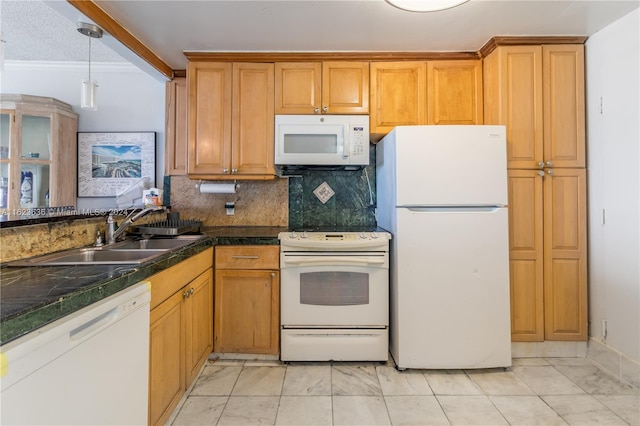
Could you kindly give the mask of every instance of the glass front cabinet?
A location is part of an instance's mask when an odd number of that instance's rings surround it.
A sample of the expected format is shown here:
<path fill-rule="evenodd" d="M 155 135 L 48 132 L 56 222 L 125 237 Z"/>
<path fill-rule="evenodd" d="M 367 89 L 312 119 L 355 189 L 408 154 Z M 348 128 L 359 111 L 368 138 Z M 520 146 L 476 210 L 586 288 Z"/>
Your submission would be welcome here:
<path fill-rule="evenodd" d="M 77 145 L 76 141 L 77 117 L 70 105 L 52 98 L 23 95 L 0 94 L 0 210 L 2 214 L 21 215 L 37 213 L 47 207 L 75 206 L 77 193 Z"/>

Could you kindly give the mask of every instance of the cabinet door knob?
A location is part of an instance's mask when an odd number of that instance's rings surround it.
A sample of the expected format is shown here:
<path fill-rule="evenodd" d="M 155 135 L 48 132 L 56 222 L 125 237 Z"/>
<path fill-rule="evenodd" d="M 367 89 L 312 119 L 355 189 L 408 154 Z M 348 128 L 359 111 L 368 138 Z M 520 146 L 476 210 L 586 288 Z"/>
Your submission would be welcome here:
<path fill-rule="evenodd" d="M 185 298 L 188 298 L 190 294 L 189 291 L 190 290 L 186 290 L 183 294 L 184 299 Z"/>
<path fill-rule="evenodd" d="M 553 165 L 552 161 L 547 161 L 546 164 L 548 167 L 554 166 Z"/>
<path fill-rule="evenodd" d="M 314 108 L 314 113 L 319 113 L 320 111 L 321 110 L 317 107 Z"/>
<path fill-rule="evenodd" d="M 273 272 L 271 272 L 270 275 L 272 278 L 275 277 L 276 274 Z"/>
<path fill-rule="evenodd" d="M 328 112 L 328 106 L 325 106 L 322 108 L 323 112 Z"/>
<path fill-rule="evenodd" d="M 553 170 L 550 169 L 545 172 L 549 175 L 553 175 Z"/>
<path fill-rule="evenodd" d="M 543 170 L 541 170 L 537 172 L 538 175 L 542 177 L 543 175 L 544 177 L 545 173 Z"/>
<path fill-rule="evenodd" d="M 543 168 L 545 164 L 543 163 L 545 162 L 542 161 L 538 162 L 538 166 L 539 168 Z"/>
<path fill-rule="evenodd" d="M 238 171 L 238 169 L 236 168 L 232 168 L 231 172 L 232 174 L 236 174 Z"/>
<path fill-rule="evenodd" d="M 229 173 L 229 169 L 228 168 L 224 168 L 223 170 L 223 174 L 227 174 Z"/>

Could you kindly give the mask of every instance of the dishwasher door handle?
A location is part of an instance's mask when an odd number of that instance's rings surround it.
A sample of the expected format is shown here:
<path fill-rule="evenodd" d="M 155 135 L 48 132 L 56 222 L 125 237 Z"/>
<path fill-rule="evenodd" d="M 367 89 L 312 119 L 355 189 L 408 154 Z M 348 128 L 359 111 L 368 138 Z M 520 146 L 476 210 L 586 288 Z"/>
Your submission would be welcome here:
<path fill-rule="evenodd" d="M 125 313 L 135 307 L 137 301 L 129 304 L 122 304 L 114 307 L 105 312 L 102 313 L 73 329 L 69 333 L 69 342 L 74 345 L 78 344 L 109 326 L 120 319 Z M 148 281 L 144 281 L 139 284 L 146 283 L 149 288 L 150 284 Z"/>
<path fill-rule="evenodd" d="M 69 332 L 69 339 L 72 344 L 77 344 L 84 340 L 87 337 L 101 330 L 117 320 L 119 318 L 121 307 L 119 306 L 111 309 L 90 320 Z"/>

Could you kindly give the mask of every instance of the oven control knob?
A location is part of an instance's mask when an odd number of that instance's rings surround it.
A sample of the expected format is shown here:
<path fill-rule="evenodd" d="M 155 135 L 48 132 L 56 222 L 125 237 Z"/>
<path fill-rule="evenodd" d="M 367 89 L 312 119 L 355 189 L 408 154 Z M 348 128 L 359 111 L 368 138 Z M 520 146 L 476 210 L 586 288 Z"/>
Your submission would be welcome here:
<path fill-rule="evenodd" d="M 290 238 L 292 239 L 296 239 L 297 237 L 297 235 L 295 231 L 292 231 L 290 234 Z"/>
<path fill-rule="evenodd" d="M 361 239 L 365 239 L 367 238 L 367 234 L 363 231 L 362 233 L 361 231 L 360 237 Z"/>
<path fill-rule="evenodd" d="M 301 234 L 301 238 L 305 239 L 308 238 L 308 235 L 306 231 L 303 231 L 302 236 Z"/>
<path fill-rule="evenodd" d="M 371 235 L 371 238 L 376 239 L 380 236 L 376 233 L 378 232 L 373 231 Z"/>

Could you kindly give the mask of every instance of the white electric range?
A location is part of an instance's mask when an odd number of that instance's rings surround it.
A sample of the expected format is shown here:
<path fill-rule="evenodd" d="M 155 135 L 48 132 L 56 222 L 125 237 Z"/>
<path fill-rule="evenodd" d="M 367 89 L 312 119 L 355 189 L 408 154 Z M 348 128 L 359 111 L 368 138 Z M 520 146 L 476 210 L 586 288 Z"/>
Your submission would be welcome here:
<path fill-rule="evenodd" d="M 352 232 L 292 231 L 279 234 L 281 250 L 280 260 L 281 276 L 281 361 L 386 361 L 388 356 L 389 294 L 389 241 L 392 235 L 383 231 L 366 231 Z"/>

